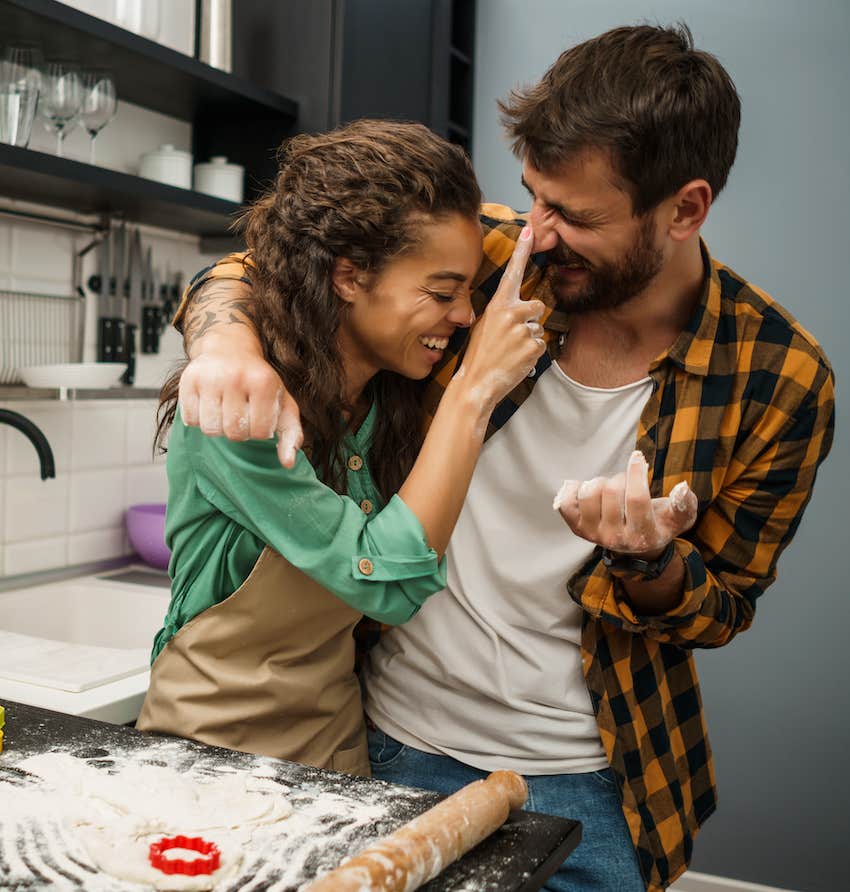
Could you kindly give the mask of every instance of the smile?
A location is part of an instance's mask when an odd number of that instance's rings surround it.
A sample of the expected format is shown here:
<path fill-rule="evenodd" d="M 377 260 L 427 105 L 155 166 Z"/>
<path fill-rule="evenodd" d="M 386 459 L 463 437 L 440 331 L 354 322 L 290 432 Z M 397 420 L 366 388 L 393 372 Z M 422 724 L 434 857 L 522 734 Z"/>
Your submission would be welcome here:
<path fill-rule="evenodd" d="M 430 349 L 437 350 L 444 350 L 448 345 L 449 341 L 449 337 L 419 336 L 418 341 L 424 346 Z"/>

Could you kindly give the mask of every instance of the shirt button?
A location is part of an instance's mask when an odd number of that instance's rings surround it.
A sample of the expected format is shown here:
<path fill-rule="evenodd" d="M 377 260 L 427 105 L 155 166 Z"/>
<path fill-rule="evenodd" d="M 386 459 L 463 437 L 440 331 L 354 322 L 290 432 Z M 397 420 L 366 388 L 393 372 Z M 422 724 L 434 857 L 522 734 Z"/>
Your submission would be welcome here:
<path fill-rule="evenodd" d="M 373 504 L 369 499 L 365 499 L 360 502 L 361 509 L 366 515 L 370 514 L 373 510 Z"/>
<path fill-rule="evenodd" d="M 352 471 L 359 471 L 363 466 L 363 461 L 361 457 L 357 455 L 352 455 L 348 460 L 348 468 Z"/>
<path fill-rule="evenodd" d="M 362 574 L 368 576 L 372 574 L 374 569 L 373 563 L 367 558 L 362 558 L 358 564 L 358 568 Z"/>

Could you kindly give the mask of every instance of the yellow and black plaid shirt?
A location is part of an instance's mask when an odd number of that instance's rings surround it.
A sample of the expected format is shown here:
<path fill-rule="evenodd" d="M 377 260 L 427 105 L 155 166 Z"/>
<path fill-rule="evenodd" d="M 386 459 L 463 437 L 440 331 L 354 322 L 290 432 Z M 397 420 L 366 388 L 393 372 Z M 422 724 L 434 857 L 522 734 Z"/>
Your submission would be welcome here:
<path fill-rule="evenodd" d="M 696 832 L 716 806 L 715 780 L 692 648 L 721 646 L 751 625 L 757 599 L 775 578 L 777 559 L 792 538 L 811 495 L 817 468 L 831 446 L 834 421 L 834 376 L 816 341 L 766 294 L 708 256 L 703 245 L 706 279 L 699 307 L 675 343 L 649 367 L 653 389 L 639 422 L 636 445 L 648 459 L 653 497 L 666 496 L 677 482 L 685 479 L 700 499 L 697 524 L 674 543 L 687 572 L 681 604 L 665 615 L 647 617 L 634 613 L 621 585 L 602 565 L 600 548 L 564 586 L 583 611 L 582 655 L 584 671 L 603 744 L 621 792 L 623 809 L 649 890 L 664 889 L 687 869 Z M 557 356 L 558 342 L 569 329 L 569 319 L 556 306 L 542 256 L 529 263 L 521 293 L 542 299 L 548 308 L 544 323 L 549 347 L 532 374 L 502 402 L 492 416 L 487 436 L 495 434 L 521 405 Z M 473 300 L 479 316 L 496 289 L 525 218 L 501 205 L 482 207 L 485 255 Z M 467 335 L 463 329 L 457 331 L 430 383 L 426 398 L 430 416 L 455 370 Z M 195 277 L 190 292 L 211 277 L 247 278 L 242 255 L 233 255 Z M 374 642 L 380 626 L 368 620 L 361 624 L 361 642 Z"/>

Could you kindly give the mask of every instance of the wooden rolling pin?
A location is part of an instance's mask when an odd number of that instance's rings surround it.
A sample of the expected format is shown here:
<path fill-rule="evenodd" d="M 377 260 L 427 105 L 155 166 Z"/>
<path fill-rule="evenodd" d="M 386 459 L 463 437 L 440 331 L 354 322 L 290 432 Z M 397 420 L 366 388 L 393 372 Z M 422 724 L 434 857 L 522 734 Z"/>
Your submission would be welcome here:
<path fill-rule="evenodd" d="M 370 846 L 342 865 L 303 887 L 301 892 L 410 892 L 428 881 L 500 827 L 506 820 L 510 810 L 519 808 L 526 802 L 528 791 L 524 779 L 515 772 L 502 770 L 491 773 L 486 779 L 471 783 L 382 840 Z"/>

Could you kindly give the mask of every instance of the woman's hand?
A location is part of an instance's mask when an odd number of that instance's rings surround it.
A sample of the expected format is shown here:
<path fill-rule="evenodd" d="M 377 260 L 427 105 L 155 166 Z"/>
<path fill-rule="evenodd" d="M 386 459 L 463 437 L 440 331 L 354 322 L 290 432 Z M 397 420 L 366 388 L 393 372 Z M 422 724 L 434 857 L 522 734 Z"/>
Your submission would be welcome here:
<path fill-rule="evenodd" d="M 489 414 L 498 402 L 502 399 L 528 375 L 545 349 L 543 330 L 537 321 L 546 309 L 540 300 L 521 300 L 520 292 L 524 271 L 534 243 L 532 228 L 527 225 L 522 232 L 496 292 L 482 317 L 474 326 L 463 362 L 454 380 L 462 383 Z"/>

